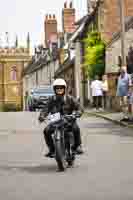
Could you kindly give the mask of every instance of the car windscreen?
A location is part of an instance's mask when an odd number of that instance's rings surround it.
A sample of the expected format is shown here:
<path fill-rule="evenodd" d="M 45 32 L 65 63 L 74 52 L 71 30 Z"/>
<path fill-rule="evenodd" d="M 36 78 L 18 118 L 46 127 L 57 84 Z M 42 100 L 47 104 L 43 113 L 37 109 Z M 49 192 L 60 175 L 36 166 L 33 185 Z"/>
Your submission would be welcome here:
<path fill-rule="evenodd" d="M 54 94 L 54 92 L 52 88 L 42 88 L 40 89 L 36 89 L 34 90 L 34 94 Z"/>

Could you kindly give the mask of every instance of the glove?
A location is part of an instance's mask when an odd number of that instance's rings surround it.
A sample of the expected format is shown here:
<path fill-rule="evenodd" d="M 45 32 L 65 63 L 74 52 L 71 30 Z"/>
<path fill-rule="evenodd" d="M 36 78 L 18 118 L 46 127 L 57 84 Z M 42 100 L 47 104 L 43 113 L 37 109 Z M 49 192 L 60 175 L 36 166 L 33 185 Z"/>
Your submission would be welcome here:
<path fill-rule="evenodd" d="M 76 111 L 72 113 L 77 117 L 75 118 L 80 118 L 82 114 L 80 111 Z"/>
<path fill-rule="evenodd" d="M 38 120 L 41 124 L 44 120 L 45 119 L 41 116 L 39 116 Z"/>

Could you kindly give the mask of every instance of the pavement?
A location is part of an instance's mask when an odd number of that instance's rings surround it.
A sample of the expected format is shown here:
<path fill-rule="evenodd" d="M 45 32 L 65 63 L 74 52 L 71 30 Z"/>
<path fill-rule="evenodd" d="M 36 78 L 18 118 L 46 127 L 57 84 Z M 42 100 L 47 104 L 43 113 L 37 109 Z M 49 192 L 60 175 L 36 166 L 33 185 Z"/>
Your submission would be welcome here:
<path fill-rule="evenodd" d="M 92 109 L 85 109 L 85 113 L 89 113 L 87 114 L 92 115 L 99 117 L 100 117 L 106 120 L 112 121 L 112 122 L 120 125 L 123 126 L 130 128 L 133 128 L 133 124 L 129 124 L 128 122 L 124 122 L 120 120 L 123 118 L 123 113 L 119 112 L 112 112 L 114 111 L 110 112 L 108 111 L 96 112 Z"/>
<path fill-rule="evenodd" d="M 3 128 L 10 128 L 11 131 L 16 120 L 17 123 L 16 128 L 16 132 L 0 135 L 0 199 L 5 200 L 52 200 L 50 199 L 59 200 L 133 200 L 133 175 L 132 171 L 133 167 L 133 161 L 132 157 L 133 147 L 133 141 L 132 130 L 126 127 L 122 127 L 104 119 L 94 116 L 84 115 L 78 122 L 80 126 L 84 151 L 83 156 L 77 156 L 74 167 L 69 169 L 65 172 L 61 173 L 56 173 L 56 163 L 54 159 L 48 159 L 43 156 L 43 154 L 47 149 L 43 139 L 42 131 L 35 122 L 37 119 L 37 113 L 10 113 L 10 116 L 4 115 L 6 119 L 6 125 L 2 124 Z M 2 114 L 0 112 L 0 121 L 1 119 Z M 19 119 L 23 120 L 19 123 Z M 11 116 L 12 114 L 12 119 L 10 122 Z M 21 131 L 25 126 L 26 128 Z M 13 123 L 12 125 L 8 123 Z"/>

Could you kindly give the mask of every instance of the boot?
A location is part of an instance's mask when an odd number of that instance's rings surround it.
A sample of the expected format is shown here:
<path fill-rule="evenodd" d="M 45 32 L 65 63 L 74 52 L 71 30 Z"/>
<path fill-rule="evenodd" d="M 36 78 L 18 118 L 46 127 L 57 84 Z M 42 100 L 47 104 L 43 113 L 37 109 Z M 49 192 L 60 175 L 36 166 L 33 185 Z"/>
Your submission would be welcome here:
<path fill-rule="evenodd" d="M 84 153 L 82 147 L 80 146 L 78 146 L 75 151 L 77 152 L 75 153 L 79 155 Z"/>
<path fill-rule="evenodd" d="M 79 155 L 84 153 L 82 148 L 81 145 L 77 147 L 72 147 L 72 149 L 73 153 Z"/>
<path fill-rule="evenodd" d="M 51 151 L 50 151 L 44 155 L 46 156 L 44 157 L 54 158 L 55 156 L 55 152 Z"/>

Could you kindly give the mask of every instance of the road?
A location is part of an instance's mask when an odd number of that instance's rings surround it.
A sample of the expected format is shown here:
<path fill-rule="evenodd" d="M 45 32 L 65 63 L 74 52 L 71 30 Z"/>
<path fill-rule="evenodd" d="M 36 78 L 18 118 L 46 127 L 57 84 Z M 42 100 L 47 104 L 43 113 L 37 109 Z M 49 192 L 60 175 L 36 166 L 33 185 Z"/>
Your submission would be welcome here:
<path fill-rule="evenodd" d="M 36 115 L 32 114 L 30 115 L 23 114 L 24 120 L 17 126 L 16 131 L 13 129 L 13 124 L 9 126 L 9 124 L 6 126 L 2 125 L 2 129 L 0 131 L 0 199 L 5 200 L 52 200 L 50 199 L 59 200 L 100 200 L 133 200 L 133 158 L 133 130 L 115 125 L 110 122 L 94 117 L 83 116 L 83 117 L 79 122 L 82 132 L 82 138 L 85 152 L 83 156 L 78 156 L 74 168 L 69 169 L 64 173 L 56 173 L 56 164 L 54 160 L 43 157 L 43 154 L 46 150 L 43 140 L 43 136 L 41 132 L 43 127 L 39 128 L 36 122 L 33 128 L 29 129 L 29 121 L 36 121 Z"/>

